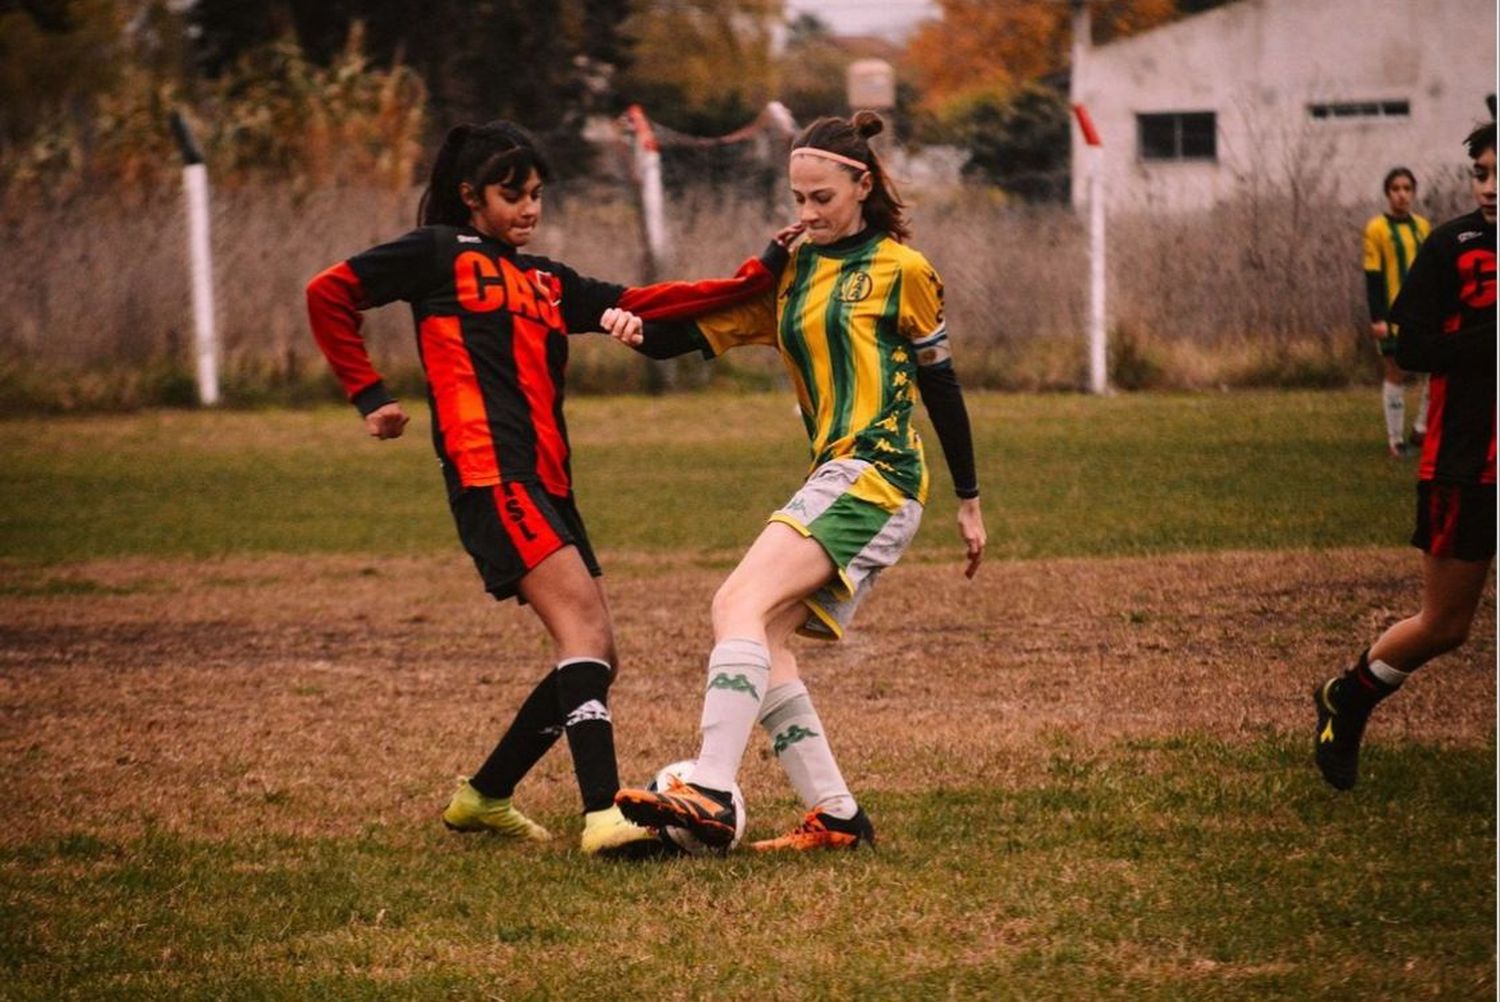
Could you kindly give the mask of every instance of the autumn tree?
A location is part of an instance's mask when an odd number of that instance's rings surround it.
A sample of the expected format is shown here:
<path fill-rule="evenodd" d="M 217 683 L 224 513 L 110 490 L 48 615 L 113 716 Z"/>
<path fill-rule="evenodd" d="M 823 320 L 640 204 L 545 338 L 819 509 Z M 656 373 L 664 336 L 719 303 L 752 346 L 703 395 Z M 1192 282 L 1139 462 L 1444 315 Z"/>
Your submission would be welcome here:
<path fill-rule="evenodd" d="M 1072 4 L 1066 0 L 938 0 L 943 16 L 920 27 L 908 46 L 904 68 L 917 80 L 926 109 L 938 113 L 952 100 L 983 93 L 1003 95 L 1025 82 L 1065 67 L 1071 48 Z M 1096 42 L 1101 42 L 1162 23 L 1176 14 L 1175 0 L 1096 0 L 1091 5 Z"/>
<path fill-rule="evenodd" d="M 719 134 L 747 124 L 775 94 L 775 75 L 771 49 L 772 34 L 783 15 L 783 0 L 676 0 L 672 3 L 640 4 L 624 25 L 624 31 L 633 41 L 633 65 L 617 78 L 617 91 L 623 100 L 642 104 L 653 118 L 679 130 L 706 135 Z"/>
<path fill-rule="evenodd" d="M 365 49 L 377 64 L 401 63 L 416 70 L 428 90 L 430 118 L 438 129 L 458 121 L 508 117 L 540 133 L 577 132 L 584 115 L 609 102 L 609 80 L 630 59 L 629 42 L 620 29 L 630 11 L 630 0 L 562 0 L 540 3 L 535 0 L 428 0 L 417 15 L 406 0 L 273 0 L 269 3 L 244 0 L 197 0 L 191 10 L 204 71 L 214 77 L 251 51 L 290 34 L 313 63 L 326 66 L 338 57 L 356 23 L 362 25 Z"/>

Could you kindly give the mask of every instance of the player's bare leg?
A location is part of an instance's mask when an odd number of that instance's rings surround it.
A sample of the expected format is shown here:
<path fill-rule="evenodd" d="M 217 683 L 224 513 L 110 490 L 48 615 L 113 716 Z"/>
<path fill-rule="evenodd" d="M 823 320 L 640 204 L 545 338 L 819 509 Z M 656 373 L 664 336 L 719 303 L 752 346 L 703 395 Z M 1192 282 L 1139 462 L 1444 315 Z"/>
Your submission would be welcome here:
<path fill-rule="evenodd" d="M 656 842 L 654 834 L 625 820 L 613 803 L 619 783 L 607 693 L 616 671 L 616 650 L 606 596 L 600 582 L 591 575 L 576 547 L 567 546 L 544 559 L 521 580 L 520 593 L 533 608 L 554 641 L 557 658 L 554 674 L 559 718 L 568 741 L 583 803 L 585 825 L 581 843 L 585 853 L 602 855 L 629 854 Z"/>
<path fill-rule="evenodd" d="M 1359 753 L 1365 726 L 1374 707 L 1397 690 L 1415 670 L 1440 655 L 1464 644 L 1490 573 L 1491 561 L 1469 561 L 1423 554 L 1423 597 L 1420 612 L 1389 627 L 1347 672 L 1324 683 L 1314 693 L 1317 716 L 1315 759 L 1326 780 L 1337 789 L 1348 790 L 1357 782 Z"/>
<path fill-rule="evenodd" d="M 835 567 L 819 543 L 780 523 L 768 524 L 715 596 L 712 611 L 716 644 L 710 655 L 701 720 L 701 742 L 691 782 L 669 791 L 622 790 L 616 800 L 628 817 L 643 825 L 684 827 L 711 847 L 730 844 L 737 826 L 730 792 L 770 683 L 771 655 L 768 645 L 768 628 L 831 578 Z"/>

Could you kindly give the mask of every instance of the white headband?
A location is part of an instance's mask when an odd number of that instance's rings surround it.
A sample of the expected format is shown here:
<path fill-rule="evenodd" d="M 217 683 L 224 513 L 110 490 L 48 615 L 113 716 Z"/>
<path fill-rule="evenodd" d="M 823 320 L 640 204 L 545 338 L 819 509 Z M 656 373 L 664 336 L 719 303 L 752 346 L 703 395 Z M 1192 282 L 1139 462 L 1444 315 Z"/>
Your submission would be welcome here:
<path fill-rule="evenodd" d="M 800 147 L 791 151 L 791 156 L 806 155 L 819 157 L 853 167 L 863 172 L 870 170 L 870 166 L 858 160 L 829 151 L 813 147 Z"/>

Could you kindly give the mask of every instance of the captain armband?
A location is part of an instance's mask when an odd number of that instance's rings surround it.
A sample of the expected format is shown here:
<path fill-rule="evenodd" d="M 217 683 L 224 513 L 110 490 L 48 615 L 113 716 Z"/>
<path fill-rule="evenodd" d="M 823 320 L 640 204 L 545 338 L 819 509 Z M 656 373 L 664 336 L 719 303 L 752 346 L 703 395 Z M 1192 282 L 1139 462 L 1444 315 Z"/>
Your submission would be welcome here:
<path fill-rule="evenodd" d="M 937 368 L 951 365 L 952 355 L 945 324 L 933 332 L 912 342 L 917 364 L 924 368 Z"/>

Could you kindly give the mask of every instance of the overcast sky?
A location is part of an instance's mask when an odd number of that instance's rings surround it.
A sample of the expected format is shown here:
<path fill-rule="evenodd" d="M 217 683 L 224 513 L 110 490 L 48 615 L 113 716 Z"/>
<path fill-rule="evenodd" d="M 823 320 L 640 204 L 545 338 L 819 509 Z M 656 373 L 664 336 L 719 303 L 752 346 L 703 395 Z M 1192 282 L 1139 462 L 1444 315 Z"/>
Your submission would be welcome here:
<path fill-rule="evenodd" d="M 909 32 L 919 21 L 938 16 L 939 8 L 935 0 L 787 0 L 786 8 L 788 20 L 803 12 L 815 14 L 839 34 L 878 34 L 897 39 Z"/>

